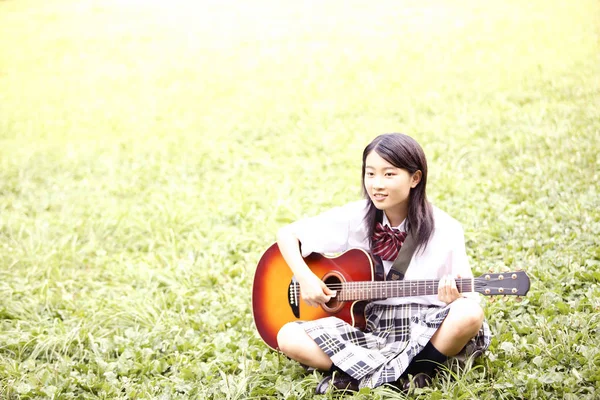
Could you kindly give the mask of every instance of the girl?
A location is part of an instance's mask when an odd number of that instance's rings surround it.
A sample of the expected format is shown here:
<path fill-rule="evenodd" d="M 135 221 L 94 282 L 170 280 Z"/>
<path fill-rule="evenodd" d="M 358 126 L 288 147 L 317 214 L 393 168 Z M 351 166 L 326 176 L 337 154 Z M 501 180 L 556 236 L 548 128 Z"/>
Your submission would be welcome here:
<path fill-rule="evenodd" d="M 427 296 L 395 298 L 369 303 L 365 310 L 367 329 L 361 331 L 333 316 L 313 321 L 288 323 L 280 329 L 277 338 L 279 349 L 289 357 L 307 366 L 332 372 L 317 385 L 317 394 L 323 394 L 330 388 L 357 390 L 361 387 L 374 387 L 387 383 L 394 383 L 405 389 L 410 387 L 409 376 L 413 376 L 413 385 L 421 387 L 428 383 L 436 367 L 451 357 L 479 356 L 490 344 L 490 333 L 476 293 L 459 294 L 453 277 L 472 277 L 465 250 L 463 230 L 458 222 L 428 202 L 426 197 L 427 165 L 423 150 L 415 140 L 405 134 L 385 134 L 377 137 L 364 149 L 362 160 L 362 177 L 364 200 L 333 209 L 315 217 L 304 219 L 280 229 L 277 236 L 279 249 L 300 285 L 302 299 L 309 305 L 318 306 L 329 301 L 335 294 L 309 268 L 303 258 L 311 253 L 338 253 L 353 248 L 362 248 L 381 258 L 387 275 L 406 235 L 411 234 L 417 246 L 405 275 L 405 279 L 440 279 L 437 296 Z"/>

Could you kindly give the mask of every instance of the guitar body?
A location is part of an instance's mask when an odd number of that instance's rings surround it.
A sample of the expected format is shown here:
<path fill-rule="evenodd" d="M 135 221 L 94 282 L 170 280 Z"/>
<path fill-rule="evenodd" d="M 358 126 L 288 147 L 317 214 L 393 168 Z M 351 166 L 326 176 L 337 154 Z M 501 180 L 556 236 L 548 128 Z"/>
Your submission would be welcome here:
<path fill-rule="evenodd" d="M 324 307 L 311 307 L 301 300 L 299 285 L 295 282 L 292 272 L 280 252 L 277 244 L 273 244 L 263 255 L 258 263 L 253 282 L 252 305 L 254 319 L 258 332 L 267 345 L 273 349 L 277 349 L 277 334 L 283 325 L 290 322 L 299 321 L 309 321 L 330 316 L 335 316 L 360 329 L 365 327 L 364 308 L 369 301 L 339 302 L 334 298 Z M 375 269 L 372 259 L 365 251 L 358 249 L 352 249 L 336 257 L 328 257 L 314 253 L 308 256 L 305 260 L 310 269 L 327 284 L 335 286 L 338 282 L 371 281 L 375 280 Z"/>

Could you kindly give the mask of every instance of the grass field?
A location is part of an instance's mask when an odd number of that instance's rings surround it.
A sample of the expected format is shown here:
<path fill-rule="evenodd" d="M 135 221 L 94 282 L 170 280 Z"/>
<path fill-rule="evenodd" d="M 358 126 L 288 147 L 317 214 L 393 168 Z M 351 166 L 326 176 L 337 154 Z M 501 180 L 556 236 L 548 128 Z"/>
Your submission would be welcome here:
<path fill-rule="evenodd" d="M 386 132 L 407 132 L 423 145 L 430 164 L 429 198 L 464 224 L 469 258 L 475 274 L 523 267 L 532 278 L 532 289 L 522 302 L 486 300 L 486 314 L 495 336 L 489 351 L 472 369 L 444 371 L 430 387 L 410 394 L 417 399 L 600 399 L 600 156 L 600 2 L 593 0 L 475 1 L 471 0 L 275 2 L 187 1 L 2 0 L 0 8 L 0 398 L 279 399 L 311 399 L 321 374 L 309 372 L 263 345 L 253 326 L 250 295 L 255 264 L 283 224 L 359 198 L 361 150 L 375 135 Z M 357 393 L 354 398 L 395 399 L 404 395 L 383 387 Z"/>

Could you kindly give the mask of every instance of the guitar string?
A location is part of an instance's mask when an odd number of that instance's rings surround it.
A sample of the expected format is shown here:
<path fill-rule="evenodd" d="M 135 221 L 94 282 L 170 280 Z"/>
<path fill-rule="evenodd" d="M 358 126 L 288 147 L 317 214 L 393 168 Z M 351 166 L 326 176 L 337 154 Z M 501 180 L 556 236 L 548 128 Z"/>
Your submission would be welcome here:
<path fill-rule="evenodd" d="M 378 300 L 380 299 L 409 297 L 427 295 L 438 295 L 438 285 L 426 285 L 416 286 L 412 285 L 406 287 L 398 286 L 382 289 L 384 288 L 371 288 L 349 289 L 340 289 L 339 296 L 335 296 L 341 301 L 368 300 Z M 485 287 L 476 285 L 473 289 L 470 285 L 458 288 L 460 293 L 477 292 L 477 290 Z"/>
<path fill-rule="evenodd" d="M 361 285 L 366 286 L 373 285 L 371 286 L 394 285 L 427 285 L 436 283 L 440 283 L 438 278 L 433 280 L 406 280 L 390 281 L 392 280 L 384 281 L 348 281 L 329 284 L 328 287 L 340 286 Z M 503 279 L 493 278 L 489 279 L 479 278 L 460 278 L 456 280 L 457 284 L 464 284 L 473 282 L 478 283 L 482 283 L 485 285 L 486 282 L 510 282 L 515 280 L 513 279 Z"/>
<path fill-rule="evenodd" d="M 420 287 L 438 284 L 439 286 L 440 279 L 434 280 L 418 280 L 413 281 L 409 280 L 391 281 L 360 281 L 340 282 L 328 284 L 326 285 L 330 288 L 335 288 L 342 289 L 346 287 L 365 287 L 369 288 L 382 287 L 409 286 L 413 287 L 415 286 Z M 457 287 L 463 285 L 470 285 L 474 283 L 478 286 L 485 287 L 491 282 L 511 282 L 515 279 L 493 279 L 473 278 L 475 279 L 467 278 L 461 278 L 456 281 Z"/>
<path fill-rule="evenodd" d="M 328 284 L 328 288 L 335 290 L 359 290 L 363 289 L 372 290 L 376 289 L 383 290 L 390 288 L 394 289 L 401 288 L 424 288 L 439 285 L 439 280 L 432 280 L 430 281 L 415 281 L 414 283 L 409 281 L 388 281 L 366 282 L 348 282 Z M 457 282 L 457 287 L 470 286 L 473 280 L 469 279 L 467 280 Z M 476 286 L 486 286 L 480 284 L 475 280 Z"/>
<path fill-rule="evenodd" d="M 431 290 L 435 290 L 439 284 L 439 279 L 435 280 L 403 281 L 366 281 L 340 282 L 327 285 L 331 290 L 341 291 L 340 295 L 341 301 L 346 301 L 361 300 L 353 298 L 346 299 L 342 294 L 354 295 L 359 295 L 356 292 L 380 292 L 381 294 L 389 292 L 398 292 L 402 291 L 403 296 L 387 296 L 391 298 L 396 297 L 410 297 L 414 295 L 406 295 L 406 292 L 418 292 L 415 295 L 427 295 L 427 289 Z M 498 288 L 490 287 L 489 283 L 496 282 L 510 282 L 515 279 L 502 279 L 494 278 L 490 279 L 478 278 L 461 278 L 457 280 L 457 287 L 460 292 L 477 292 L 477 289 L 483 289 L 488 288 L 492 290 L 498 290 Z M 507 293 L 493 293 L 497 295 L 516 295 L 509 291 L 514 288 L 508 286 L 503 288 Z M 368 296 L 363 300 L 374 300 L 373 296 Z M 425 293 L 419 293 L 425 288 Z M 431 292 L 432 296 L 438 292 Z M 296 281 L 295 286 L 299 285 Z M 360 294 L 365 295 L 365 293 Z"/>

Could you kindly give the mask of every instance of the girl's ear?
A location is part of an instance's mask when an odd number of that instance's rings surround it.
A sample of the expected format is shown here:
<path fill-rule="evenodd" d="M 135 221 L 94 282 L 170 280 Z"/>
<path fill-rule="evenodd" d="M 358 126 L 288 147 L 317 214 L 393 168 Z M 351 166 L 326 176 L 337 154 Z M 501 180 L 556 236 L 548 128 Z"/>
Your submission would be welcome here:
<path fill-rule="evenodd" d="M 411 177 L 411 188 L 415 188 L 420 182 L 422 177 L 422 172 L 421 170 L 417 170 Z"/>

